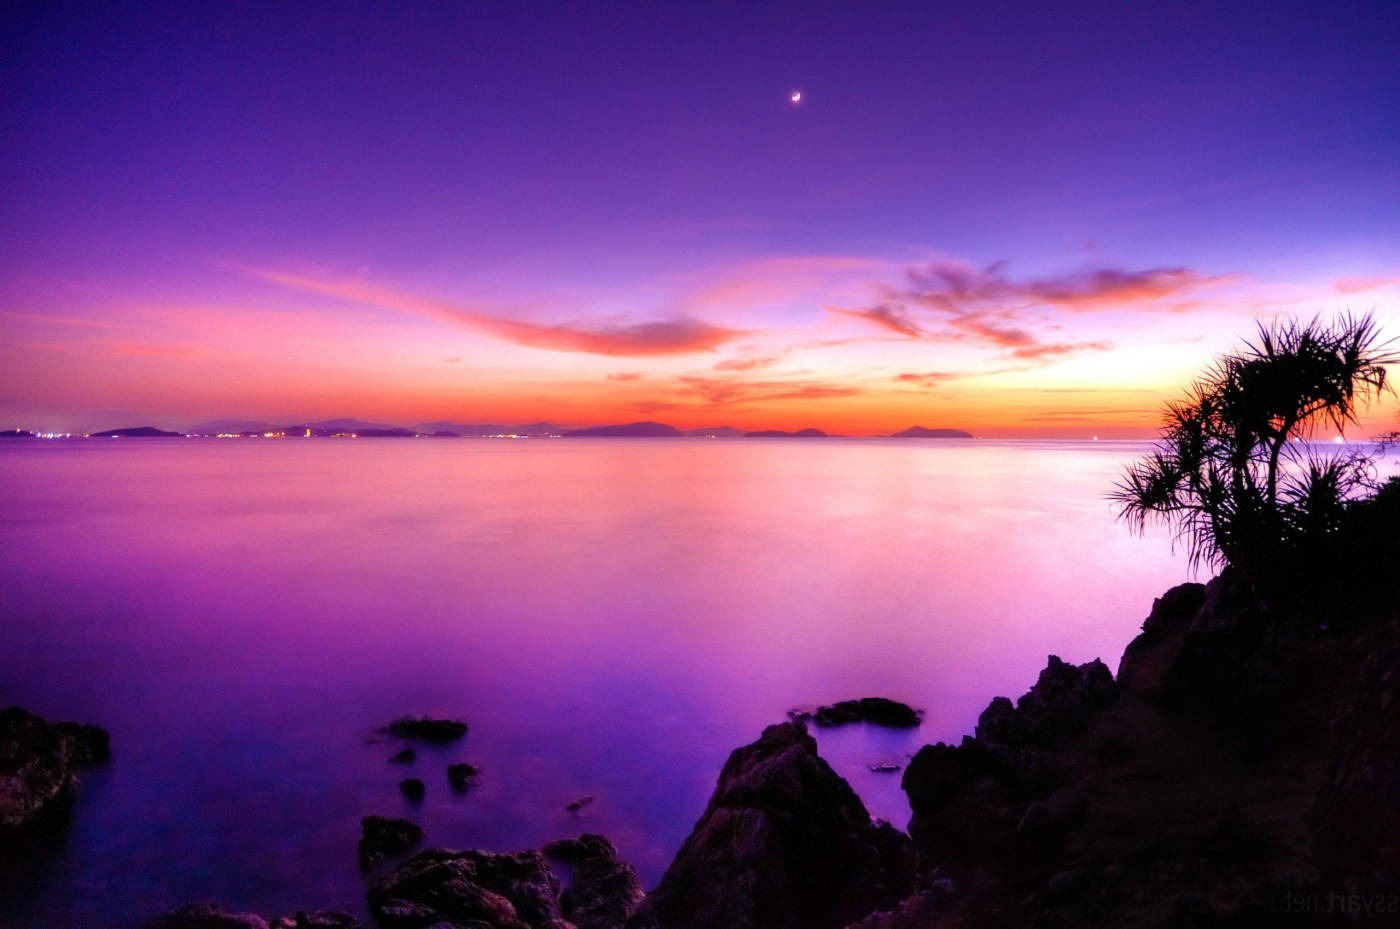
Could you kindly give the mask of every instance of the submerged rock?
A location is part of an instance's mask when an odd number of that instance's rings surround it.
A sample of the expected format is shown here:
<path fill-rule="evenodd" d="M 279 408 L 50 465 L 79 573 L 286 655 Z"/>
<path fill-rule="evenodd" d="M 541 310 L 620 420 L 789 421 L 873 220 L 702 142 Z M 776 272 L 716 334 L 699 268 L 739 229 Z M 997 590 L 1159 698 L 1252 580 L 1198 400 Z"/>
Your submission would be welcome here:
<path fill-rule="evenodd" d="M 593 803 L 595 798 L 591 795 L 585 795 L 566 804 L 564 808 L 567 812 L 578 812 L 583 808 Z"/>
<path fill-rule="evenodd" d="M 417 854 L 374 881 L 369 890 L 370 913 L 387 929 L 425 929 L 438 923 L 475 929 L 566 929 L 560 899 L 561 885 L 538 851 L 511 854 L 433 849 Z"/>
<path fill-rule="evenodd" d="M 229 912 L 214 903 L 190 904 L 147 922 L 145 929 L 269 929 L 268 922 L 256 914 Z"/>
<path fill-rule="evenodd" d="M 637 873 L 631 865 L 618 859 L 616 849 L 608 840 L 599 835 L 585 834 L 579 838 L 554 842 L 544 848 L 544 854 L 572 866 L 572 879 L 562 893 L 561 901 L 563 916 L 579 929 L 620 929 L 638 909 L 645 897 L 645 890 Z"/>
<path fill-rule="evenodd" d="M 362 818 L 362 836 L 358 845 L 359 862 L 362 870 L 369 870 L 389 855 L 396 855 L 406 851 L 423 838 L 424 834 L 422 828 L 412 821 L 404 818 L 391 818 L 372 815 Z"/>
<path fill-rule="evenodd" d="M 415 800 L 421 800 L 425 794 L 425 786 L 423 780 L 416 778 L 409 778 L 400 781 L 398 786 L 401 792 L 410 799 Z"/>
<path fill-rule="evenodd" d="M 76 769 L 110 758 L 110 742 L 108 733 L 98 727 L 68 722 L 53 724 L 18 707 L 11 707 L 0 712 L 0 828 L 19 828 L 31 823 L 56 801 L 68 794 L 77 783 Z"/>
<path fill-rule="evenodd" d="M 918 726 L 921 720 L 919 712 L 905 704 L 882 697 L 867 697 L 862 699 L 841 701 L 834 704 L 822 706 L 813 712 L 795 712 L 791 715 L 794 720 L 805 721 L 809 719 L 824 727 L 833 727 L 856 722 L 864 722 L 896 728 L 910 728 Z"/>
<path fill-rule="evenodd" d="M 425 717 L 402 717 L 391 722 L 380 731 L 404 738 L 413 738 L 438 743 L 456 740 L 466 735 L 468 731 L 468 725 L 464 722 L 454 720 Z"/>
<path fill-rule="evenodd" d="M 468 763 L 458 763 L 447 766 L 447 774 L 449 782 L 454 789 L 460 792 L 474 786 L 480 772 L 476 766 Z"/>
<path fill-rule="evenodd" d="M 756 742 L 732 752 L 706 809 L 659 884 L 630 926 L 678 929 L 836 929 L 876 909 L 894 905 L 909 889 L 909 840 L 887 824 L 876 825 L 856 794 L 818 755 L 816 744 L 801 722 L 770 726 Z"/>
<path fill-rule="evenodd" d="M 390 763 L 405 764 L 413 762 L 416 758 L 416 754 L 415 750 L 411 748 L 401 750 L 389 758 Z"/>

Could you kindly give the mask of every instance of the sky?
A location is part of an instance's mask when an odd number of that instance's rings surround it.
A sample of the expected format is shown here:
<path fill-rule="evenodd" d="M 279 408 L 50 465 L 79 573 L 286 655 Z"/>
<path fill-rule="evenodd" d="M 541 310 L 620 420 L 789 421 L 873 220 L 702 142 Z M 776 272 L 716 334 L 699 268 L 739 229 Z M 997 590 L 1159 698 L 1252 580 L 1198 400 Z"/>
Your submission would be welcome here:
<path fill-rule="evenodd" d="M 348 416 L 395 424 L 664 421 L 681 427 L 820 428 L 859 436 L 925 424 L 1009 437 L 1150 436 L 1168 400 L 1215 356 L 1272 318 L 1371 310 L 1400 337 L 1400 3 L 982 3 L 595 3 L 3 4 L 0 21 L 0 428 L 91 429 L 144 424 L 178 427 L 223 416 L 289 422 Z M 1393 399 L 1363 417 L 1365 430 L 1395 423 Z"/>

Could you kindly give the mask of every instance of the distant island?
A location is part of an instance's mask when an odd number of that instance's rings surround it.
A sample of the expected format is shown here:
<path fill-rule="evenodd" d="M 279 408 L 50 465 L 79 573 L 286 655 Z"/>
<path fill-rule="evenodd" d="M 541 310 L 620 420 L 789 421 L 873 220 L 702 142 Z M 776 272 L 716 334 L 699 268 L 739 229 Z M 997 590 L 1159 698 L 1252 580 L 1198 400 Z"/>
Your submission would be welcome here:
<path fill-rule="evenodd" d="M 825 438 L 829 437 L 828 433 L 814 428 L 808 428 L 796 431 L 768 430 L 746 432 L 743 437 L 776 438 Z"/>
<path fill-rule="evenodd" d="M 166 431 L 150 426 L 142 426 L 108 430 L 100 432 L 91 433 L 91 437 L 98 438 L 112 437 L 149 438 L 182 437 L 184 433 Z"/>
<path fill-rule="evenodd" d="M 674 427 L 656 422 L 645 421 L 619 425 L 607 425 L 565 432 L 564 437 L 678 437 L 683 434 Z"/>
<path fill-rule="evenodd" d="M 683 435 L 690 437 L 727 438 L 744 436 L 744 431 L 731 426 L 718 426 L 693 429 L 683 431 Z"/>
<path fill-rule="evenodd" d="M 891 438 L 951 438 L 966 439 L 975 438 L 972 434 L 962 430 L 946 428 L 930 428 L 919 426 L 914 426 L 900 432 L 892 434 Z"/>
<path fill-rule="evenodd" d="M 0 431 L 0 438 L 154 438 L 177 437 L 234 438 L 544 438 L 571 437 L 644 438 L 843 438 L 812 427 L 797 430 L 763 429 L 746 431 L 730 425 L 683 429 L 664 423 L 649 421 L 572 428 L 549 422 L 514 425 L 494 423 L 466 424 L 447 421 L 434 421 L 402 426 L 345 417 L 283 424 L 253 419 L 225 418 L 203 422 L 180 431 L 168 431 L 148 424 L 89 433 L 64 433 L 18 428 Z M 958 429 L 916 426 L 891 434 L 890 438 L 963 439 L 975 438 L 971 433 Z"/>

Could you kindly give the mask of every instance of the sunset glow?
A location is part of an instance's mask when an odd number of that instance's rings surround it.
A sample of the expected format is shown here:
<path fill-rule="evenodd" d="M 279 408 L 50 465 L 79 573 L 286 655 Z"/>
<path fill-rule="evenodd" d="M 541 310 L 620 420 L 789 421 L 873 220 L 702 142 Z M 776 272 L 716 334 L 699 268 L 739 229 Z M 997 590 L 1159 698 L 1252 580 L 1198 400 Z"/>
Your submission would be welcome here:
<path fill-rule="evenodd" d="M 49 431 L 150 424 L 173 428 L 225 416 L 284 423 L 347 416 L 401 424 L 428 421 L 591 424 L 655 418 L 684 428 L 717 425 L 881 434 L 916 424 L 957 427 L 988 436 L 1148 436 L 1162 399 L 1181 389 L 1202 363 L 1272 316 L 1370 310 L 1400 335 L 1400 144 L 1392 119 L 1400 100 L 1382 6 L 1279 21 L 1270 10 L 1119 9 L 1109 24 L 1098 13 L 1031 7 L 1010 20 L 989 10 L 946 15 L 912 5 L 883 17 L 652 9 L 624 22 L 581 11 L 407 11 L 369 5 L 338 21 L 269 21 L 232 9 L 206 21 L 148 7 L 66 12 L 23 4 L 7 10 L 0 242 L 0 426 Z M 1366 429 L 1395 422 L 1393 399 L 1365 416 Z M 1099 59 L 1097 49 L 1132 46 L 1136 53 Z M 850 45 L 880 50 L 877 56 L 841 57 Z"/>

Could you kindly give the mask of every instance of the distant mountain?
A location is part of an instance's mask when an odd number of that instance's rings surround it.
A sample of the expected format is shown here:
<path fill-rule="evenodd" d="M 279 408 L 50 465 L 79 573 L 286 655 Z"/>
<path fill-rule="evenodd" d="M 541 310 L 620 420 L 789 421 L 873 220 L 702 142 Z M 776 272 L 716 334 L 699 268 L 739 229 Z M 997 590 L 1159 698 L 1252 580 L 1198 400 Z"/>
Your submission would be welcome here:
<path fill-rule="evenodd" d="M 188 430 L 189 434 L 202 435 L 218 435 L 223 434 L 260 433 L 279 428 L 270 422 L 229 418 L 210 421 L 193 426 Z"/>
<path fill-rule="evenodd" d="M 21 429 L 12 429 L 8 430 L 0 431 L 0 438 L 34 438 L 34 433 L 30 431 Z"/>
<path fill-rule="evenodd" d="M 444 433 L 449 435 L 478 437 L 485 436 L 515 435 L 534 436 L 559 435 L 566 431 L 563 427 L 545 422 L 522 425 L 486 424 L 463 424 L 444 421 L 437 421 L 418 424 L 410 428 L 422 434 L 433 434 Z"/>
<path fill-rule="evenodd" d="M 534 436 L 555 436 L 562 435 L 569 431 L 564 427 L 550 422 L 539 422 L 515 427 L 514 434 Z"/>
<path fill-rule="evenodd" d="M 928 428 L 920 426 L 914 426 L 890 436 L 896 438 L 957 438 L 961 439 L 974 438 L 972 434 L 962 430 L 945 428 Z"/>
<path fill-rule="evenodd" d="M 821 430 L 813 428 L 808 428 L 796 431 L 771 430 L 753 431 L 745 433 L 745 437 L 804 438 L 822 438 L 829 437 L 827 433 Z"/>
<path fill-rule="evenodd" d="M 463 424 L 446 421 L 435 421 L 416 424 L 410 428 L 418 433 L 427 434 L 436 434 L 443 433 L 456 436 L 475 436 L 504 434 L 510 431 L 510 427 L 497 424 Z"/>
<path fill-rule="evenodd" d="M 684 431 L 683 434 L 687 436 L 708 437 L 738 437 L 744 435 L 743 431 L 731 426 L 719 426 L 717 427 L 712 427 L 693 429 Z"/>
<path fill-rule="evenodd" d="M 371 430 L 391 430 L 399 428 L 389 424 L 376 423 L 347 418 L 341 418 L 315 422 L 305 423 L 301 426 L 310 428 L 314 431 L 319 430 L 326 430 L 338 432 L 354 432 L 358 433 Z"/>
<path fill-rule="evenodd" d="M 681 435 L 680 431 L 669 425 L 649 421 L 618 425 L 608 425 L 569 431 L 562 434 L 567 437 L 677 437 Z"/>
<path fill-rule="evenodd" d="M 167 437 L 181 437 L 183 433 L 165 431 L 149 426 L 133 427 L 109 430 L 90 434 L 94 437 L 119 437 L 142 438 Z"/>
<path fill-rule="evenodd" d="M 416 431 L 395 427 L 387 428 L 372 428 L 357 430 L 356 435 L 362 438 L 413 438 L 417 435 Z"/>

